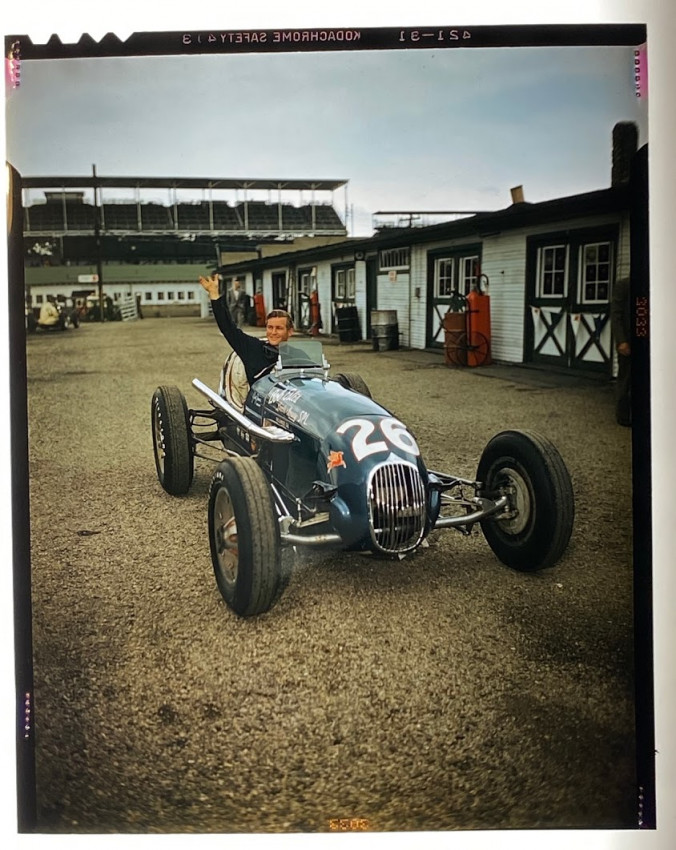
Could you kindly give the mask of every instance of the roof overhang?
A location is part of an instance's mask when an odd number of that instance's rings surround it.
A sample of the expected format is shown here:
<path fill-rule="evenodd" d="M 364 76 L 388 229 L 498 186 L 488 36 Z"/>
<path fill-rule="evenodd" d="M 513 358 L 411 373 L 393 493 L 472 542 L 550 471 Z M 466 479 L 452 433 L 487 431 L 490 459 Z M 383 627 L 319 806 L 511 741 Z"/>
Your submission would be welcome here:
<path fill-rule="evenodd" d="M 342 179 L 298 179 L 248 178 L 192 178 L 126 177 L 90 176 L 21 176 L 21 188 L 53 188 L 57 189 L 106 187 L 150 189 L 164 188 L 171 189 L 213 189 L 264 190 L 268 189 L 283 190 L 308 190 L 331 191 L 346 185 L 349 181 Z"/>

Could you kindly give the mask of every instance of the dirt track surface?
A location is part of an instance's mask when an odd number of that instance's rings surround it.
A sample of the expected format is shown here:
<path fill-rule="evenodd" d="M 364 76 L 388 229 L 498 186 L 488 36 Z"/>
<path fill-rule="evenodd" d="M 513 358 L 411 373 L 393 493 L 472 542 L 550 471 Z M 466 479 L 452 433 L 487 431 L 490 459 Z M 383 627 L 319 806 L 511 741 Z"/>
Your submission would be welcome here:
<path fill-rule="evenodd" d="M 226 347 L 211 320 L 183 319 L 88 325 L 66 332 L 28 337 L 33 622 L 39 830 L 43 832 L 330 832 L 332 819 L 360 818 L 374 831 L 557 827 L 619 828 L 636 826 L 633 693 L 630 432 L 614 423 L 612 389 L 604 384 L 514 380 L 514 370 L 493 369 L 490 376 L 445 367 L 441 356 L 419 352 L 372 352 L 367 345 L 329 345 L 326 350 L 334 371 L 361 372 L 376 399 L 413 428 L 429 467 L 473 478 L 482 448 L 495 431 L 514 427 L 538 430 L 554 440 L 569 467 L 577 498 L 576 525 L 568 552 L 557 567 L 535 575 L 514 573 L 498 562 L 478 531 L 469 539 L 452 530 L 434 533 L 429 548 L 397 563 L 352 555 L 303 555 L 279 604 L 262 617 L 242 621 L 228 610 L 217 591 L 209 556 L 206 503 L 212 466 L 200 463 L 189 495 L 173 499 L 158 486 L 152 454 L 149 401 L 157 384 L 176 384 L 195 408 L 206 405 L 189 383 L 196 376 L 215 388 Z"/>

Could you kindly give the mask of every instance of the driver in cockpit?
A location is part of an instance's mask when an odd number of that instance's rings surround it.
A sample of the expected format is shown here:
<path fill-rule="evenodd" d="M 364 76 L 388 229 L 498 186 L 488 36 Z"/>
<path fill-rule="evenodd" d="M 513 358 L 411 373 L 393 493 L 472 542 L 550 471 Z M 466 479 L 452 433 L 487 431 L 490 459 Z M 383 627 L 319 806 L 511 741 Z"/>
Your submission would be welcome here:
<path fill-rule="evenodd" d="M 293 323 L 290 314 L 284 310 L 276 309 L 268 313 L 266 320 L 266 339 L 260 339 L 244 332 L 237 326 L 227 306 L 226 297 L 220 290 L 220 276 L 216 274 L 209 277 L 200 277 L 199 282 L 210 297 L 214 316 L 221 332 L 233 350 L 227 360 L 223 370 L 221 391 L 227 400 L 242 411 L 251 384 L 272 369 L 277 360 L 279 344 L 287 341 L 293 333 Z"/>

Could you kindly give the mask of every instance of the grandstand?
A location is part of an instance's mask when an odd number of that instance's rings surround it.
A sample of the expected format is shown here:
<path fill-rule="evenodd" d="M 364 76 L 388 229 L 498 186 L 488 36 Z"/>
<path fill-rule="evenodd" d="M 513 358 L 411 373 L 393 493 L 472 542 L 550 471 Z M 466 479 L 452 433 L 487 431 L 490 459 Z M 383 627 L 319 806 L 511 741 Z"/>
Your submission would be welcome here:
<path fill-rule="evenodd" d="M 137 294 L 146 315 L 189 315 L 198 308 L 202 295 L 197 279 L 230 259 L 252 258 L 299 242 L 319 244 L 347 239 L 347 227 L 333 204 L 333 193 L 342 187 L 345 191 L 345 220 L 347 216 L 347 180 L 287 180 L 108 177 L 94 175 L 87 177 L 22 177 L 24 251 L 27 298 L 35 307 L 49 295 L 71 295 L 81 278 L 94 275 L 103 280 L 106 291 L 114 298 Z"/>
<path fill-rule="evenodd" d="M 93 232 L 98 207 L 101 232 L 122 235 L 136 233 L 148 235 L 163 235 L 169 233 L 283 237 L 318 234 L 346 237 L 346 227 L 331 200 L 317 202 L 314 198 L 315 191 L 330 192 L 347 185 L 346 180 L 176 180 L 156 178 L 51 178 L 30 177 L 22 179 L 24 189 L 58 189 L 62 191 L 45 191 L 45 200 L 24 205 L 24 232 L 35 236 L 80 235 Z M 95 196 L 111 189 L 134 189 L 138 196 L 134 202 L 114 202 L 102 200 L 98 205 L 85 198 L 85 189 Z M 212 199 L 213 192 L 257 193 L 276 190 L 279 196 L 276 202 L 256 198 Z M 173 199 L 167 204 L 140 200 L 140 192 L 164 188 Z M 281 192 L 297 192 L 310 191 L 313 195 L 312 203 L 292 203 L 281 201 Z M 207 200 L 178 202 L 177 190 L 206 190 L 210 196 Z"/>

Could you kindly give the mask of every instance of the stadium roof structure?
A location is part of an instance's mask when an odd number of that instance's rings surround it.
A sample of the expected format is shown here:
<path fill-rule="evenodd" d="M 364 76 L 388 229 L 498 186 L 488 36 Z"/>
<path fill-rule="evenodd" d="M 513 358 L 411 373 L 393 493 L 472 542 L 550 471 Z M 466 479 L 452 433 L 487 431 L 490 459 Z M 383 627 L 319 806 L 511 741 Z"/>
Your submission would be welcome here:
<path fill-rule="evenodd" d="M 349 181 L 344 179 L 226 178 L 126 177 L 88 176 L 22 176 L 21 183 L 23 188 L 91 188 L 95 186 L 101 188 L 111 187 L 124 188 L 227 189 L 246 189 L 308 190 L 331 191 L 346 185 Z"/>

